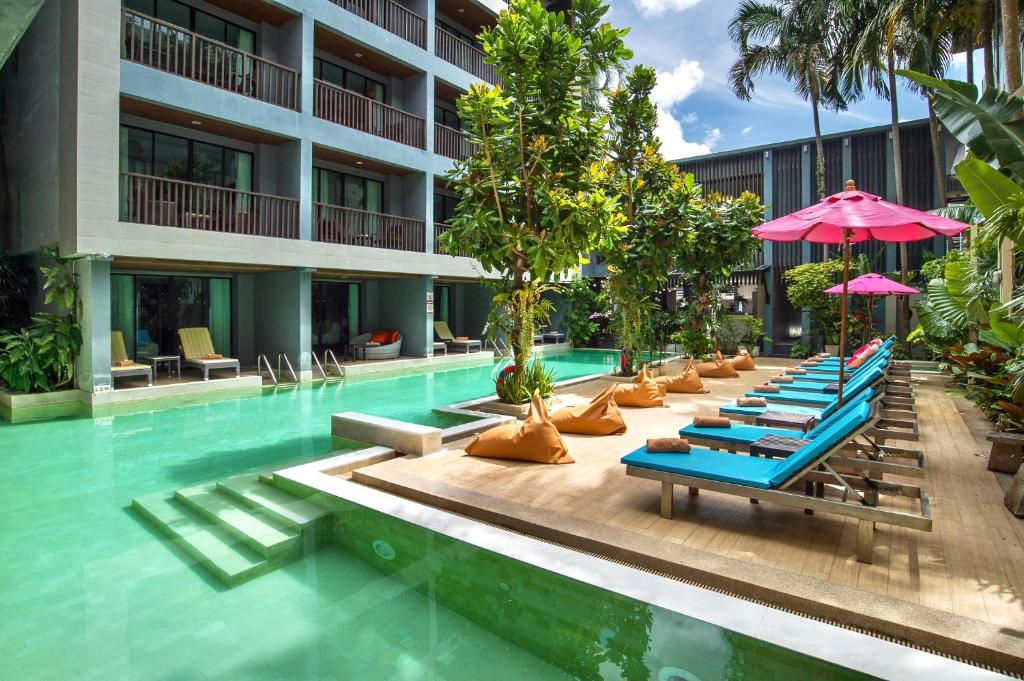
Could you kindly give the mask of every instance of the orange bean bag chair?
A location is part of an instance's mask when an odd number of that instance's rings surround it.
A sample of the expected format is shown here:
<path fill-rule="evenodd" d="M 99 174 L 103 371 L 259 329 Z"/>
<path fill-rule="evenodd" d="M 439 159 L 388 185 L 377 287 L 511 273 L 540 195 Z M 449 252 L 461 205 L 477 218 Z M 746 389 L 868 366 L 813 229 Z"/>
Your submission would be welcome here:
<path fill-rule="evenodd" d="M 739 371 L 752 371 L 756 370 L 756 365 L 751 355 L 746 351 L 744 350 L 740 352 L 730 360 L 733 367 Z"/>
<path fill-rule="evenodd" d="M 692 358 L 690 358 L 686 366 L 681 373 L 675 376 L 662 376 L 655 379 L 659 386 L 664 386 L 668 392 L 696 394 L 709 392 L 704 386 L 697 371 Z"/>
<path fill-rule="evenodd" d="M 516 460 L 549 464 L 565 464 L 574 462 L 557 429 L 548 416 L 546 405 L 536 392 L 528 416 L 522 424 L 515 423 L 495 427 L 478 435 L 465 449 L 467 455 L 481 457 Z"/>
<path fill-rule="evenodd" d="M 574 407 L 564 408 L 550 415 L 550 420 L 560 433 L 568 433 L 592 435 L 603 435 L 620 434 L 626 432 L 626 425 L 614 398 L 615 386 L 611 386 L 592 399 L 589 403 Z"/>
<path fill-rule="evenodd" d="M 643 408 L 664 406 L 660 387 L 650 374 L 649 370 L 644 369 L 638 377 L 638 382 L 631 384 L 619 384 L 614 387 L 613 397 L 618 406 L 639 407 Z"/>
<path fill-rule="evenodd" d="M 660 397 L 665 397 L 668 391 L 667 386 L 654 377 L 648 365 L 644 364 L 634 383 L 640 383 L 647 379 L 653 380 L 658 384 Z"/>
<path fill-rule="evenodd" d="M 699 376 L 703 378 L 736 378 L 740 375 L 730 361 L 716 359 L 715 360 L 696 364 L 696 370 Z"/>

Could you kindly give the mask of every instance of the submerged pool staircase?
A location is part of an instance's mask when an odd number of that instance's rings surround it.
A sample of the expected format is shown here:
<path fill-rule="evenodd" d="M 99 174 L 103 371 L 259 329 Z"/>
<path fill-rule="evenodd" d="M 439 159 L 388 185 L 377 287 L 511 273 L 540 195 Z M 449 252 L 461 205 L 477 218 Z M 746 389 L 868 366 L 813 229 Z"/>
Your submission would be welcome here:
<path fill-rule="evenodd" d="M 133 499 L 132 506 L 198 562 L 230 587 L 236 586 L 318 549 L 330 542 L 331 512 L 274 486 L 269 475 L 247 474 L 220 481 L 180 489 L 172 493 L 160 493 Z"/>

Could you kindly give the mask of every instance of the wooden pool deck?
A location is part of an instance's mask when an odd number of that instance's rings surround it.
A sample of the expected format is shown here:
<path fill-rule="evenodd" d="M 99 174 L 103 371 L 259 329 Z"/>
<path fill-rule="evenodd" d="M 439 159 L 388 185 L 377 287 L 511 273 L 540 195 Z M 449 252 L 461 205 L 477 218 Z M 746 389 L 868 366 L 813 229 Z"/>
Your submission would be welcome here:
<path fill-rule="evenodd" d="M 743 373 L 739 379 L 706 380 L 709 395 L 668 395 L 666 409 L 622 409 L 629 429 L 623 436 L 564 436 L 575 465 L 547 466 L 464 456 L 465 441 L 450 442 L 444 451 L 420 458 L 404 457 L 354 471 L 354 481 L 552 541 L 768 604 L 909 643 L 1016 674 L 1024 674 L 1024 521 L 1015 518 L 1001 505 L 1003 491 L 995 475 L 986 470 L 984 433 L 970 404 L 949 394 L 939 376 L 914 375 L 920 434 L 919 443 L 892 441 L 893 445 L 922 449 L 926 453 L 924 478 L 905 481 L 923 487 L 931 498 L 934 523 L 932 533 L 878 525 L 872 565 L 855 561 L 856 521 L 819 512 L 813 516 L 767 503 L 752 505 L 747 500 L 713 493 L 675 495 L 673 519 L 659 517 L 660 484 L 626 475 L 619 458 L 652 437 L 672 436 L 695 415 L 716 414 L 718 406 L 794 363 L 787 360 L 761 359 L 758 371 Z M 563 388 L 559 398 L 567 404 L 585 401 L 608 385 L 604 379 Z"/>

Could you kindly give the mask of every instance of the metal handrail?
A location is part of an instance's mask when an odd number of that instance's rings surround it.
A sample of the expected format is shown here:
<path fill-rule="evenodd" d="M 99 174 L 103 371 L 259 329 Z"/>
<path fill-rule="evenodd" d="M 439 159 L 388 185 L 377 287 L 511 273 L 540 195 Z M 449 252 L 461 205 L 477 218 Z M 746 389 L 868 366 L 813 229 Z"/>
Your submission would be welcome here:
<path fill-rule="evenodd" d="M 262 377 L 262 367 L 265 365 L 267 371 L 270 375 L 271 380 L 275 386 L 278 385 L 278 380 L 274 373 L 267 357 L 264 353 L 258 356 L 257 363 L 258 371 Z"/>
<path fill-rule="evenodd" d="M 297 383 L 299 382 L 296 374 L 286 354 L 282 352 L 278 354 L 278 374 L 283 375 L 281 371 L 282 357 L 286 367 L 288 370 L 292 378 L 292 382 Z"/>
<path fill-rule="evenodd" d="M 336 357 L 332 350 L 328 348 L 325 352 L 325 357 L 324 359 L 325 363 L 329 360 L 332 362 L 338 372 L 339 376 L 343 377 L 345 376 L 345 372 Z"/>
<path fill-rule="evenodd" d="M 327 375 L 316 353 L 311 351 L 312 358 L 316 366 L 321 374 L 324 381 L 327 381 Z"/>

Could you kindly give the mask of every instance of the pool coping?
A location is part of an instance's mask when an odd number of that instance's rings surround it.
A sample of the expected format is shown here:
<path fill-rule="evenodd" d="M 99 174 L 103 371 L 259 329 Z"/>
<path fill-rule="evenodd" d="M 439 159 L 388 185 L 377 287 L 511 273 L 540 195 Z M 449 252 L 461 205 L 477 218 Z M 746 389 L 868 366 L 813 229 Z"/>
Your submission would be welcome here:
<path fill-rule="evenodd" d="M 391 516 L 491 552 L 572 578 L 655 606 L 815 658 L 881 678 L 897 680 L 938 678 L 968 681 L 1009 678 L 997 672 L 747 600 L 541 540 L 337 477 L 331 458 L 276 471 L 274 476 L 317 493 L 330 495 Z"/>

